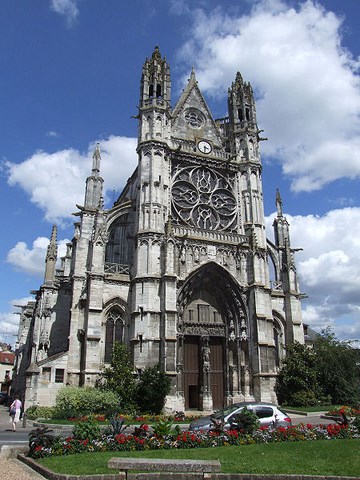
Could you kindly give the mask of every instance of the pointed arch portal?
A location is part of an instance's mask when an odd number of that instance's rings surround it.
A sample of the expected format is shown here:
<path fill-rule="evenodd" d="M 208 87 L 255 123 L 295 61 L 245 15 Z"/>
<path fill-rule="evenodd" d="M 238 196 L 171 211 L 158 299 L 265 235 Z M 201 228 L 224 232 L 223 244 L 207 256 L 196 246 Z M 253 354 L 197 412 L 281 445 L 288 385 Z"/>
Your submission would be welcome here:
<path fill-rule="evenodd" d="M 181 374 L 179 380 L 178 391 L 183 394 L 185 402 L 185 409 L 209 410 L 222 407 L 229 402 L 232 396 L 237 400 L 244 398 L 245 382 L 245 370 L 248 363 L 248 324 L 246 310 L 246 299 L 239 286 L 227 271 L 215 263 L 210 263 L 198 269 L 187 280 L 179 291 L 178 300 L 179 319 L 178 324 L 178 370 Z"/>

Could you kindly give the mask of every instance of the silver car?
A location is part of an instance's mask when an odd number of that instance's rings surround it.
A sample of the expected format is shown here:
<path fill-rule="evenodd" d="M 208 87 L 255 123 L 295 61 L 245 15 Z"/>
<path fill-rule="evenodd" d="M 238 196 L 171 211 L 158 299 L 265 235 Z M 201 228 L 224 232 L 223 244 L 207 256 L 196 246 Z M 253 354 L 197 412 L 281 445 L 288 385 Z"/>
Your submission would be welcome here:
<path fill-rule="evenodd" d="M 216 424 L 223 424 L 224 429 L 229 429 L 231 425 L 234 421 L 237 414 L 245 407 L 250 411 L 256 414 L 260 422 L 260 426 L 272 427 L 287 426 L 291 426 L 292 422 L 289 416 L 275 405 L 270 403 L 256 402 L 242 402 L 233 404 L 223 409 L 217 411 L 210 415 L 202 417 L 192 422 L 189 427 L 189 430 L 195 431 L 204 430 L 209 430 L 214 429 Z"/>

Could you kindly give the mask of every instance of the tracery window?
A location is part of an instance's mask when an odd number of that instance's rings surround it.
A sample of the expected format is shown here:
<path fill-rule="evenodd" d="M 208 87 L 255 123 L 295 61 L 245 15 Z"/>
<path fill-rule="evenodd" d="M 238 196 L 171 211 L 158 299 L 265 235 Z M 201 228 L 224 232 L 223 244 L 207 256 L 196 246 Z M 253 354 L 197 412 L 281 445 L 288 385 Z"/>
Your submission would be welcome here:
<path fill-rule="evenodd" d="M 187 224 L 197 228 L 211 230 L 224 230 L 231 231 L 236 229 L 237 209 L 237 204 L 234 193 L 234 179 L 209 169 L 204 166 L 198 167 L 186 167 L 178 170 L 174 176 L 173 180 L 172 197 L 174 221 Z"/>
<path fill-rule="evenodd" d="M 104 362 L 109 363 L 111 362 L 114 345 L 114 342 L 123 343 L 124 323 L 122 312 L 117 308 L 110 310 L 106 321 L 105 340 L 105 345 Z"/>
<path fill-rule="evenodd" d="M 193 128 L 198 128 L 202 127 L 205 123 L 205 118 L 201 111 L 195 108 L 188 108 L 184 113 L 185 119 L 188 125 Z"/>
<path fill-rule="evenodd" d="M 106 247 L 105 262 L 108 263 L 127 265 L 131 264 L 131 254 L 130 241 L 128 215 L 123 215 L 113 223 L 110 229 L 109 239 Z"/>

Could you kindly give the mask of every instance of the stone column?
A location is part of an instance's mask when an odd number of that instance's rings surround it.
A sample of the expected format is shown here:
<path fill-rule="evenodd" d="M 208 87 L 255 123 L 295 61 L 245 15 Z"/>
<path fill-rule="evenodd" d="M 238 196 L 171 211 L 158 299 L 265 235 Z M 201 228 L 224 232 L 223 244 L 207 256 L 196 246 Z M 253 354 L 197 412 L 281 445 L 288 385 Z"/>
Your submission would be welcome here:
<path fill-rule="evenodd" d="M 201 350 L 202 366 L 201 364 L 203 374 L 202 399 L 202 406 L 203 410 L 208 411 L 213 410 L 213 403 L 211 390 L 210 375 L 210 351 L 209 340 L 210 342 L 209 336 L 201 336 Z"/>

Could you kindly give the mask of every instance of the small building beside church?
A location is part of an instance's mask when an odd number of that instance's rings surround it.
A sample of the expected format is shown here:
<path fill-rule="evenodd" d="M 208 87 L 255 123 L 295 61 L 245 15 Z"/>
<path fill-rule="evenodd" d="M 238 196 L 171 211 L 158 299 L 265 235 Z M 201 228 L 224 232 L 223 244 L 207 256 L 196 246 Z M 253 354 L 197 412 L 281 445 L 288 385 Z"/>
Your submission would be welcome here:
<path fill-rule="evenodd" d="M 9 345 L 4 344 L 0 346 L 0 392 L 7 394 L 11 391 L 10 390 L 12 379 L 13 369 L 15 356 L 14 352 L 10 351 Z"/>
<path fill-rule="evenodd" d="M 87 179 L 83 205 L 78 205 L 73 238 L 57 270 L 57 228 L 53 228 L 46 256 L 44 282 L 34 293 L 36 298 L 21 311 L 14 389 L 24 396 L 26 408 L 36 404 L 53 405 L 59 389 L 65 385 L 94 386 L 103 366 L 109 364 L 115 341 L 125 343 L 130 350 L 135 376 L 146 367 L 157 364 L 171 378 L 172 386 L 165 405 L 166 412 L 178 410 L 212 410 L 235 402 L 255 400 L 277 402 L 274 388 L 284 346 L 295 341 L 304 342 L 300 300 L 301 296 L 287 220 L 284 216 L 280 192 L 276 193 L 277 215 L 274 222 L 274 243 L 266 237 L 262 185 L 262 168 L 259 146 L 261 140 L 252 88 L 238 72 L 228 91 L 228 117 L 214 120 L 192 70 L 187 86 L 173 108 L 171 102 L 170 66 L 157 47 L 151 57 L 146 59 L 142 69 L 138 119 L 137 166 L 111 209 L 104 209 L 100 144 L 94 150 L 91 173 Z"/>

